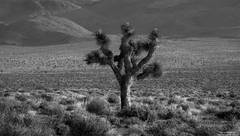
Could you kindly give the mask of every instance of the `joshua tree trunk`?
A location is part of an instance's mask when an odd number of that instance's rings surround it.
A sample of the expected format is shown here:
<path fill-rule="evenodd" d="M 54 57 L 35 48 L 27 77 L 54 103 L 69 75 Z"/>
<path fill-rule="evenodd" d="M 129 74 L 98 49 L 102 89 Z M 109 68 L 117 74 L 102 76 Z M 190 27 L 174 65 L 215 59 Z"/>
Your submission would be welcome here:
<path fill-rule="evenodd" d="M 131 87 L 133 83 L 133 77 L 131 76 L 127 76 L 125 75 L 121 81 L 120 85 L 121 95 L 121 109 L 127 108 L 131 106 L 131 93 L 130 95 L 131 91 Z"/>

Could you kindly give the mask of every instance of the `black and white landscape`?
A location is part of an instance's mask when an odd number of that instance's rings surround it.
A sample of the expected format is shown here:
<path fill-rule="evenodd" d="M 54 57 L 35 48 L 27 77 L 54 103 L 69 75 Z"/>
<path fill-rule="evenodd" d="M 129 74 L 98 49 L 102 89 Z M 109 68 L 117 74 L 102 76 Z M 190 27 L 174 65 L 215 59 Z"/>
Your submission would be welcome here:
<path fill-rule="evenodd" d="M 0 136 L 240 136 L 240 131 L 240 0 L 235 0 L 0 0 Z"/>

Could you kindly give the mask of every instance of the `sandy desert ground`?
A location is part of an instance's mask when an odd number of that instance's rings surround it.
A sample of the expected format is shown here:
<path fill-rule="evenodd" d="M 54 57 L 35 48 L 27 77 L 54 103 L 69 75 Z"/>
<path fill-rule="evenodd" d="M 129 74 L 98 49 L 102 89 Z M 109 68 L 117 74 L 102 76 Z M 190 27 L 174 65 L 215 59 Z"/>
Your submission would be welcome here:
<path fill-rule="evenodd" d="M 240 110 L 239 106 L 240 90 L 240 40 L 236 39 L 204 38 L 189 38 L 185 39 L 164 39 L 162 40 L 153 60 L 161 62 L 164 73 L 162 77 L 158 79 L 153 79 L 149 78 L 135 84 L 132 89 L 132 98 L 133 102 L 136 107 L 124 113 L 119 112 L 118 85 L 111 71 L 108 67 L 102 67 L 95 65 L 87 66 L 83 60 L 86 53 L 96 48 L 95 42 L 89 41 L 85 41 L 74 44 L 57 45 L 37 47 L 5 46 L 1 44 L 0 57 L 0 108 L 1 119 L 0 123 L 1 127 L 0 132 L 6 135 L 12 134 L 30 136 L 27 134 L 44 135 L 77 135 L 104 135 L 127 135 L 134 134 L 138 135 L 169 136 L 174 136 L 178 134 L 182 136 L 203 136 L 226 135 L 239 135 L 240 127 Z M 90 113 L 87 107 L 96 98 L 101 103 L 107 107 L 107 113 Z M 117 51 L 119 40 L 113 40 L 111 48 Z M 87 130 L 79 132 L 83 127 Z M 93 122 L 100 119 L 97 124 Z M 65 120 L 70 115 L 71 119 Z M 79 122 L 83 126 L 78 126 Z"/>

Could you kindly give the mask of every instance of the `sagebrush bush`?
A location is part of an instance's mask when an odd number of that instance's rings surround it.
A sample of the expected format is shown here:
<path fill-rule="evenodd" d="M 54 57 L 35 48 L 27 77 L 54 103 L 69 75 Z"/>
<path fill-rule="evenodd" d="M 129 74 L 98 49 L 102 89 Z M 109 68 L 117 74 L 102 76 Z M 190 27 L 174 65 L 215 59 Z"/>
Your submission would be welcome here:
<path fill-rule="evenodd" d="M 240 109 L 238 108 L 234 108 L 230 110 L 220 111 L 215 113 L 215 117 L 216 116 L 221 119 L 227 120 L 231 120 L 229 121 L 236 119 L 240 119 Z"/>
<path fill-rule="evenodd" d="M 17 94 L 16 93 L 15 97 L 17 100 L 22 101 L 26 101 L 27 99 L 27 97 L 25 95 Z"/>
<path fill-rule="evenodd" d="M 219 111 L 218 107 L 210 105 L 210 106 L 207 107 L 204 111 L 204 113 L 209 114 L 215 114 L 219 112 Z"/>
<path fill-rule="evenodd" d="M 159 120 L 155 122 L 151 125 L 146 128 L 146 131 L 149 135 L 154 136 L 177 136 L 181 134 L 186 134 L 186 136 L 191 136 L 194 132 L 193 128 L 184 122 L 181 121 L 181 120 L 174 118 L 173 119 L 163 120 Z"/>
<path fill-rule="evenodd" d="M 175 113 L 174 111 L 166 107 L 162 106 L 158 106 L 157 110 L 156 108 L 157 115 L 159 119 L 170 119 L 174 117 Z"/>
<path fill-rule="evenodd" d="M 55 130 L 50 127 L 42 122 L 40 122 L 39 118 L 28 114 L 26 112 L 27 110 L 23 108 L 25 107 L 29 107 L 26 105 L 23 104 L 25 103 L 20 103 L 13 100 L 9 100 L 5 99 L 5 101 L 1 100 L 0 105 L 0 135 L 3 136 L 51 136 L 55 135 Z"/>
<path fill-rule="evenodd" d="M 157 119 L 157 115 L 155 111 L 150 109 L 149 107 L 145 106 L 140 106 L 132 105 L 131 107 L 127 108 L 124 109 L 119 112 L 118 113 L 117 115 L 121 117 L 136 117 L 143 121 L 150 121 L 150 122 L 155 120 Z"/>
<path fill-rule="evenodd" d="M 133 125 L 138 124 L 138 125 L 142 123 L 142 119 L 141 121 L 138 117 L 128 117 L 130 118 L 125 118 L 121 119 L 121 124 L 123 124 L 127 126 L 129 126 Z"/>
<path fill-rule="evenodd" d="M 53 115 L 62 116 L 64 114 L 64 110 L 63 107 L 62 107 L 56 103 L 54 103 L 44 102 L 40 104 L 39 109 L 40 113 L 43 114 L 50 116 L 55 116 Z"/>
<path fill-rule="evenodd" d="M 74 104 L 75 100 L 74 102 L 74 99 L 66 98 L 62 98 L 59 103 L 60 104 L 65 105 L 69 105 Z"/>
<path fill-rule="evenodd" d="M 62 123 L 63 124 L 58 124 L 55 129 L 57 135 L 60 136 L 69 136 L 70 132 L 70 130 L 69 126 Z"/>
<path fill-rule="evenodd" d="M 120 102 L 119 97 L 118 95 L 111 93 L 113 94 L 109 94 L 107 98 L 107 101 L 110 103 L 112 103 L 116 104 Z"/>
<path fill-rule="evenodd" d="M 217 136 L 218 134 L 218 132 L 215 128 L 211 127 L 203 126 L 201 126 L 195 129 L 195 136 Z"/>
<path fill-rule="evenodd" d="M 42 93 L 40 97 L 45 100 L 50 102 L 51 100 L 52 102 L 54 98 L 53 97 L 51 94 L 43 93 L 43 95 Z"/>
<path fill-rule="evenodd" d="M 66 123 L 70 128 L 70 135 L 73 136 L 105 136 L 108 130 L 110 130 L 110 123 L 106 120 L 102 118 L 98 117 L 94 115 L 88 114 L 73 114 L 66 122 Z"/>
<path fill-rule="evenodd" d="M 145 104 L 151 105 L 154 104 L 154 99 L 150 97 L 145 97 L 142 99 L 142 103 Z"/>
<path fill-rule="evenodd" d="M 121 122 L 120 118 L 117 117 L 112 115 L 113 116 L 107 116 L 108 121 L 113 125 L 118 126 L 122 125 L 121 124 Z"/>
<path fill-rule="evenodd" d="M 93 98 L 86 106 L 86 110 L 91 113 L 96 113 L 94 114 L 100 115 L 109 114 L 110 112 L 110 106 L 109 104 L 105 99 L 97 97 L 98 98 Z"/>
<path fill-rule="evenodd" d="M 30 109 L 30 105 L 22 103 L 18 101 L 6 98 L 0 98 L 0 112 L 11 111 L 15 111 L 19 113 L 25 113 Z"/>

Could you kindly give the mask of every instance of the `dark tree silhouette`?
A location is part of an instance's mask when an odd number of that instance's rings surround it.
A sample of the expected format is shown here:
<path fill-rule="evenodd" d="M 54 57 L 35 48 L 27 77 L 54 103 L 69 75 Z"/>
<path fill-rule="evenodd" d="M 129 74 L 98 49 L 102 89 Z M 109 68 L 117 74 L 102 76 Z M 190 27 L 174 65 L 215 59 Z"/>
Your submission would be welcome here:
<path fill-rule="evenodd" d="M 131 23 L 127 23 L 121 26 L 122 35 L 120 49 L 120 54 L 115 56 L 109 48 L 110 40 L 108 36 L 100 30 L 95 33 L 95 37 L 98 45 L 99 45 L 99 49 L 93 51 L 86 55 L 86 59 L 85 60 L 87 64 L 94 64 L 94 63 L 102 65 L 106 65 L 110 66 L 114 73 L 119 84 L 121 93 L 121 108 L 128 108 L 131 104 L 131 96 L 130 98 L 131 87 L 135 79 L 136 80 L 141 80 L 147 77 L 151 76 L 156 78 L 162 76 L 162 70 L 160 64 L 156 63 L 147 64 L 153 56 L 155 50 L 157 46 L 157 40 L 159 37 L 159 33 L 158 29 L 154 29 L 149 35 L 147 40 L 143 41 L 144 40 L 135 41 L 131 38 L 134 34 L 134 30 L 130 24 Z M 142 55 L 144 51 L 147 55 Z"/>

